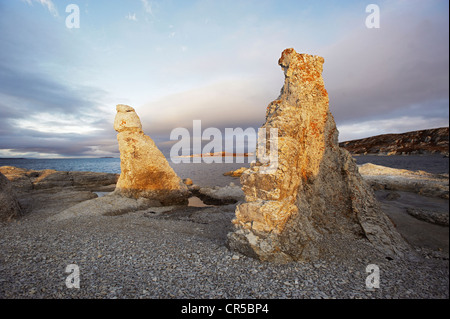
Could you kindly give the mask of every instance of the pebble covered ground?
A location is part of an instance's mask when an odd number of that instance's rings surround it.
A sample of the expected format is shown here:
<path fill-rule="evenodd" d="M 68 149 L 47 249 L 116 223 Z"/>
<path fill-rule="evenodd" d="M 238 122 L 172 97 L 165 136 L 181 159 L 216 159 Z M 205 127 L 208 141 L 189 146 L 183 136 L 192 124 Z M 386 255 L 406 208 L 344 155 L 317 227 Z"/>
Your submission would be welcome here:
<path fill-rule="evenodd" d="M 449 277 L 448 258 L 435 257 L 430 252 L 420 251 L 414 259 L 390 260 L 378 254 L 363 240 L 357 240 L 349 244 L 354 253 L 346 258 L 332 256 L 326 261 L 289 263 L 282 265 L 259 261 L 228 250 L 225 245 L 226 233 L 231 230 L 231 220 L 234 213 L 234 204 L 220 207 L 190 208 L 186 213 L 180 212 L 171 216 L 155 214 L 151 211 L 140 211 L 118 216 L 104 216 L 82 217 L 51 223 L 46 220 L 52 214 L 42 211 L 28 214 L 17 221 L 1 226 L 0 247 L 0 298 L 190 298 L 218 298 L 222 299 L 241 298 L 339 298 L 449 298 Z M 80 288 L 68 288 L 65 281 L 72 272 L 66 272 L 66 267 L 72 263 L 79 267 Z M 379 288 L 368 289 L 366 280 L 370 273 L 365 270 L 369 264 L 376 264 L 379 269 Z"/>

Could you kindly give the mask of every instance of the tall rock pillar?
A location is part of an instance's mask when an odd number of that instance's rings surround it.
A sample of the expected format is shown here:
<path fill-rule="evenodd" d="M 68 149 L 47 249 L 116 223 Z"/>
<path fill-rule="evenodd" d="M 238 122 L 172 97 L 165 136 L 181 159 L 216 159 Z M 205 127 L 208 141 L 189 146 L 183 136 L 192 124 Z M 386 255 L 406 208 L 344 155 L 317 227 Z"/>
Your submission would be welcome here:
<path fill-rule="evenodd" d="M 361 177 L 355 162 L 349 153 L 338 146 L 338 133 L 334 119 L 329 109 L 329 100 L 322 76 L 324 58 L 317 56 L 299 54 L 293 49 L 285 49 L 278 62 L 285 74 L 285 81 L 279 97 L 269 104 L 266 113 L 266 120 L 262 128 L 268 130 L 275 127 L 278 131 L 278 165 L 276 170 L 269 175 L 264 169 L 269 164 L 258 161 L 242 174 L 241 179 L 242 188 L 245 194 L 245 203 L 238 205 L 233 223 L 236 231 L 228 234 L 228 246 L 232 249 L 263 260 L 283 262 L 295 260 L 310 260 L 319 258 L 329 250 L 329 245 L 338 238 L 365 238 L 377 248 L 389 255 L 402 255 L 407 248 L 406 244 L 396 231 L 392 223 L 382 211 L 370 188 Z M 265 146 L 270 153 L 268 142 Z"/>

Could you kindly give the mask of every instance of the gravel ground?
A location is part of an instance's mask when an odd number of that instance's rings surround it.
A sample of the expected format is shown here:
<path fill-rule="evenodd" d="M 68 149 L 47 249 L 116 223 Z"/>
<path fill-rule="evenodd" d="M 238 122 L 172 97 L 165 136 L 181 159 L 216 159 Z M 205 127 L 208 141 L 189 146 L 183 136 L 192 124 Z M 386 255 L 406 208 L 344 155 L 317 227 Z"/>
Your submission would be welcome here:
<path fill-rule="evenodd" d="M 46 219 L 54 213 L 43 209 L 32 212 L 17 221 L 1 226 L 0 247 L 0 298 L 192 298 L 196 299 L 207 298 L 382 298 L 449 298 L 449 287 L 448 258 L 436 258 L 432 253 L 422 250 L 414 260 L 389 260 L 375 251 L 363 240 L 352 241 L 346 248 L 351 248 L 351 254 L 346 256 L 330 256 L 329 261 L 293 263 L 281 265 L 258 261 L 230 251 L 225 246 L 226 233 L 230 230 L 235 204 L 220 207 L 188 208 L 179 210 L 173 214 L 154 214 L 150 210 L 140 211 L 118 216 L 100 216 L 82 217 L 51 223 Z M 380 270 L 380 287 L 371 290 L 366 287 L 366 267 L 370 264 L 376 264 Z M 70 275 L 64 271 L 69 264 L 77 264 L 80 272 L 80 288 L 66 288 L 66 278 Z"/>

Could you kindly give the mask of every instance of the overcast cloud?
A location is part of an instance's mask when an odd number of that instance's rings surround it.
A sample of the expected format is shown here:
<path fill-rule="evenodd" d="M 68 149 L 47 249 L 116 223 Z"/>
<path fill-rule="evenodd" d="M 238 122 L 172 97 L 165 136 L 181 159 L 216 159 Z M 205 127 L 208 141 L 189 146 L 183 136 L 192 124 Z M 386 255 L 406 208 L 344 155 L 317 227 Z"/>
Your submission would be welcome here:
<path fill-rule="evenodd" d="M 283 73 L 276 63 L 283 49 L 291 47 L 302 53 L 318 54 L 325 58 L 324 71 L 325 84 L 330 96 L 330 107 L 339 129 L 341 141 L 388 133 L 396 133 L 448 125 L 449 81 L 449 38 L 448 1 L 379 1 L 382 26 L 378 29 L 367 29 L 364 24 L 366 3 L 359 1 L 298 1 L 268 2 L 240 1 L 232 4 L 216 1 L 175 2 L 153 1 L 76 1 L 81 13 L 81 28 L 68 30 L 65 25 L 65 6 L 76 2 L 41 0 L 0 1 L 0 119 L 0 157 L 27 157 L 118 156 L 118 148 L 113 123 L 116 103 L 133 105 L 142 121 L 144 130 L 161 146 L 167 146 L 171 130 L 177 127 L 191 128 L 193 120 L 202 120 L 202 127 L 224 127 L 258 128 L 264 121 L 266 106 L 278 96 L 283 82 Z"/>

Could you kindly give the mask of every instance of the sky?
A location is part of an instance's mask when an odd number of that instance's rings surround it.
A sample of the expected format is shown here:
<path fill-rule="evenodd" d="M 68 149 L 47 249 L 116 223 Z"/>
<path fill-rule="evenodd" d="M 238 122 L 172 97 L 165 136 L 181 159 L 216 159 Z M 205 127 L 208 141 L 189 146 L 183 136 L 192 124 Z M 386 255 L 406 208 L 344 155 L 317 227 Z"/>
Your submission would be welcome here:
<path fill-rule="evenodd" d="M 277 62 L 284 48 L 294 48 L 297 52 L 323 56 L 325 60 L 323 76 L 341 141 L 389 133 L 399 133 L 449 125 L 449 4 L 447 0 L 326 1 L 322 0 L 195 1 L 155 0 L 0 0 L 0 157 L 28 157 L 43 158 L 119 156 L 118 146 L 113 124 L 117 104 L 126 104 L 134 107 L 142 122 L 144 132 L 152 138 L 162 150 L 171 146 L 170 132 L 177 127 L 191 128 L 194 120 L 201 120 L 202 128 L 258 128 L 264 123 L 266 106 L 278 97 L 285 77 Z M 379 6 L 379 28 L 368 28 L 365 21 L 371 13 L 365 10 L 370 3 Z M 73 15 L 70 4 L 79 8 L 79 28 L 69 28 Z"/>

